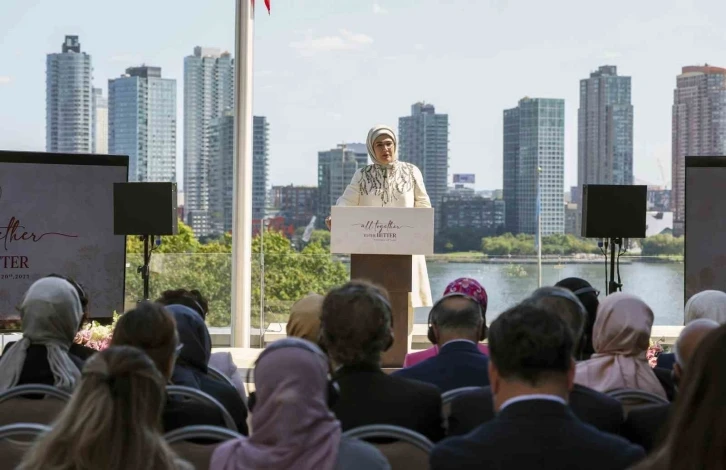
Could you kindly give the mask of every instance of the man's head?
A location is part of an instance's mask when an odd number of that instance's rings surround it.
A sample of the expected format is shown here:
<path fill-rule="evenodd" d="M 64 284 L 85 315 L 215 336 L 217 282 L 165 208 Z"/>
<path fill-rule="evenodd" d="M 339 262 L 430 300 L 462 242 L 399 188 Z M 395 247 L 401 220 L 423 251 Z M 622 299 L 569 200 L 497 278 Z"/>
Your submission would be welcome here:
<path fill-rule="evenodd" d="M 587 318 L 587 314 L 585 308 L 577 297 L 569 290 L 559 287 L 543 287 L 534 291 L 522 304 L 534 306 L 559 316 L 570 327 L 573 340 L 575 344 L 574 352 L 577 360 L 580 360 L 580 347 L 583 343 L 583 334 Z"/>
<path fill-rule="evenodd" d="M 449 294 L 435 303 L 430 312 L 430 332 L 432 343 L 442 346 L 451 340 L 462 339 L 478 342 L 482 338 L 483 318 L 479 304 L 469 297 L 461 294 Z"/>
<path fill-rule="evenodd" d="M 702 318 L 693 321 L 687 324 L 681 332 L 674 346 L 675 362 L 673 370 L 674 378 L 676 382 L 680 382 L 685 370 L 697 347 L 708 334 L 719 327 L 719 324 L 714 320 Z"/>
<path fill-rule="evenodd" d="M 566 399 L 574 381 L 575 365 L 572 358 L 573 340 L 570 328 L 560 316 L 536 306 L 525 304 L 520 304 L 501 314 L 491 325 L 489 331 L 489 349 L 490 353 L 489 374 L 494 400 L 495 409 L 498 410 L 504 401 L 517 396 L 536 393 L 557 395 Z"/>
<path fill-rule="evenodd" d="M 379 365 L 382 353 L 392 345 L 393 340 L 391 307 L 386 290 L 369 283 L 360 281 L 352 281 L 342 286 L 331 290 L 323 301 L 320 331 L 320 343 L 336 366 L 354 365 L 358 364 Z"/>

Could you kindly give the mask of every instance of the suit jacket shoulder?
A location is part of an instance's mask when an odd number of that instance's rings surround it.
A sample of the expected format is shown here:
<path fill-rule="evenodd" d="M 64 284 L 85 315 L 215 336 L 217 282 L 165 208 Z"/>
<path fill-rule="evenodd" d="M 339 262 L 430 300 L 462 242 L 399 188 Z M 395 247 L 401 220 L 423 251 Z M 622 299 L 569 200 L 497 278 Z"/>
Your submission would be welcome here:
<path fill-rule="evenodd" d="M 671 408 L 670 404 L 666 405 L 654 405 L 635 408 L 629 412 L 628 416 L 623 426 L 623 436 L 632 442 L 642 446 L 648 452 L 654 449 L 657 444 L 662 437 L 665 430 Z"/>

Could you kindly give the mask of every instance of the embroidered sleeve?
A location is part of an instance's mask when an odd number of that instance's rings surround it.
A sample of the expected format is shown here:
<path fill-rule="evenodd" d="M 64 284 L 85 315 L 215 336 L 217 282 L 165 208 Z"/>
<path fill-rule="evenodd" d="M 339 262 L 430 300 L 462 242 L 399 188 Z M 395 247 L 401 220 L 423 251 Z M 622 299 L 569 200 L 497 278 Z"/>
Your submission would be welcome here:
<path fill-rule="evenodd" d="M 361 170 L 357 170 L 353 177 L 350 184 L 348 185 L 343 194 L 337 201 L 336 205 L 341 206 L 356 206 L 360 205 L 361 185 Z"/>
<path fill-rule="evenodd" d="M 411 165 L 413 169 L 414 178 L 414 207 L 419 208 L 428 208 L 432 207 L 430 200 L 425 187 L 423 177 L 419 169 L 415 166 Z"/>

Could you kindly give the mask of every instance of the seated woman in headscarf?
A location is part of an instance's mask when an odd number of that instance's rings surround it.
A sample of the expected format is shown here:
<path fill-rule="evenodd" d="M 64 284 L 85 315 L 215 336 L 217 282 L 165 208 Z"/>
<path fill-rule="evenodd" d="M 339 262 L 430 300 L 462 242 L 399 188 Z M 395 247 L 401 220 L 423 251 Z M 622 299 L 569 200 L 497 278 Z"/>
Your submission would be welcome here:
<path fill-rule="evenodd" d="M 390 469 L 387 459 L 374 447 L 360 440 L 342 437 L 341 425 L 328 406 L 335 397 L 334 386 L 328 382 L 328 359 L 315 344 L 296 338 L 286 338 L 275 342 L 262 352 L 255 365 L 254 375 L 256 391 L 250 397 L 251 427 L 250 437 L 225 442 L 216 448 L 211 460 L 210 470 L 255 470 L 259 469 L 294 470 L 384 470 Z"/>
<path fill-rule="evenodd" d="M 229 384 L 212 378 L 208 374 L 207 367 L 211 353 L 211 340 L 208 329 L 200 316 L 190 308 L 178 304 L 165 307 L 174 317 L 179 340 L 181 346 L 171 377 L 171 382 L 175 385 L 181 385 L 201 390 L 216 399 L 227 409 L 241 433 L 246 434 L 247 409 L 238 392 Z"/>
<path fill-rule="evenodd" d="M 399 161 L 397 138 L 393 129 L 384 125 L 379 125 L 370 129 L 366 141 L 368 154 L 374 163 L 357 170 L 343 194 L 337 201 L 337 206 L 366 206 L 412 208 L 432 208 L 425 186 L 421 171 L 413 164 Z M 414 255 L 412 261 L 412 293 L 409 307 L 413 308 L 433 305 L 425 257 L 421 255 Z M 330 228 L 333 221 L 328 217 L 325 224 Z"/>
<path fill-rule="evenodd" d="M 290 315 L 287 323 L 286 330 L 287 336 L 300 338 L 318 344 L 320 329 L 322 309 L 324 298 L 322 295 L 311 293 L 294 303 L 290 310 Z"/>
<path fill-rule="evenodd" d="M 666 392 L 650 366 L 646 358 L 654 316 L 647 304 L 637 297 L 626 293 L 618 292 L 608 296 L 600 303 L 593 329 L 593 344 L 595 352 L 589 360 L 577 363 L 574 382 L 604 393 L 620 389 L 635 389 L 651 393 L 667 399 Z"/>
<path fill-rule="evenodd" d="M 18 385 L 34 383 L 52 385 L 67 391 L 72 391 L 80 377 L 80 371 L 83 365 L 82 360 L 68 353 L 78 331 L 83 317 L 83 311 L 80 300 L 75 288 L 67 280 L 49 277 L 36 281 L 27 292 L 19 308 L 21 317 L 23 338 L 7 349 L 0 359 L 0 393 Z"/>
<path fill-rule="evenodd" d="M 555 286 L 564 288 L 573 292 L 577 298 L 581 301 L 587 312 L 587 319 L 584 328 L 582 341 L 584 345 L 582 351 L 582 359 L 589 359 L 595 351 L 592 344 L 592 337 L 593 329 L 599 304 L 598 297 L 600 292 L 596 289 L 587 281 L 583 279 L 575 277 L 571 277 L 562 280 L 555 284 Z"/>
<path fill-rule="evenodd" d="M 479 282 L 470 278 L 459 278 L 449 284 L 446 288 L 443 295 L 444 296 L 454 293 L 461 293 L 478 300 L 481 310 L 484 323 L 483 336 L 482 340 L 486 338 L 486 314 L 488 302 L 487 292 Z M 412 366 L 429 358 L 437 355 L 439 351 L 439 345 L 435 343 L 433 346 L 425 350 L 409 353 L 405 357 L 403 367 L 407 368 Z M 484 354 L 488 355 L 488 348 L 485 344 L 479 343 L 478 348 Z M 428 338 L 433 342 L 434 338 Z"/>

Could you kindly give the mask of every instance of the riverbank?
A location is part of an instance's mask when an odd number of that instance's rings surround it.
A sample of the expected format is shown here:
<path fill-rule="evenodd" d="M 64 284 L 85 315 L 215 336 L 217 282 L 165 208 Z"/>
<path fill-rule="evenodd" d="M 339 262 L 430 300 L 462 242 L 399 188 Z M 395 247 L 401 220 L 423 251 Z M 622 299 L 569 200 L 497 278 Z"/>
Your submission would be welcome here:
<path fill-rule="evenodd" d="M 506 265 L 513 264 L 517 265 L 522 264 L 537 264 L 537 260 L 536 256 L 526 257 L 513 257 L 501 256 L 493 257 L 474 252 L 467 253 L 457 253 L 437 254 L 426 257 L 428 263 L 470 263 L 485 264 Z M 577 254 L 573 255 L 553 256 L 550 255 L 542 257 L 542 264 L 547 265 L 588 264 L 600 264 L 604 263 L 604 259 L 602 255 L 582 254 Z M 633 260 L 626 257 L 621 257 L 620 264 L 629 264 Z"/>

